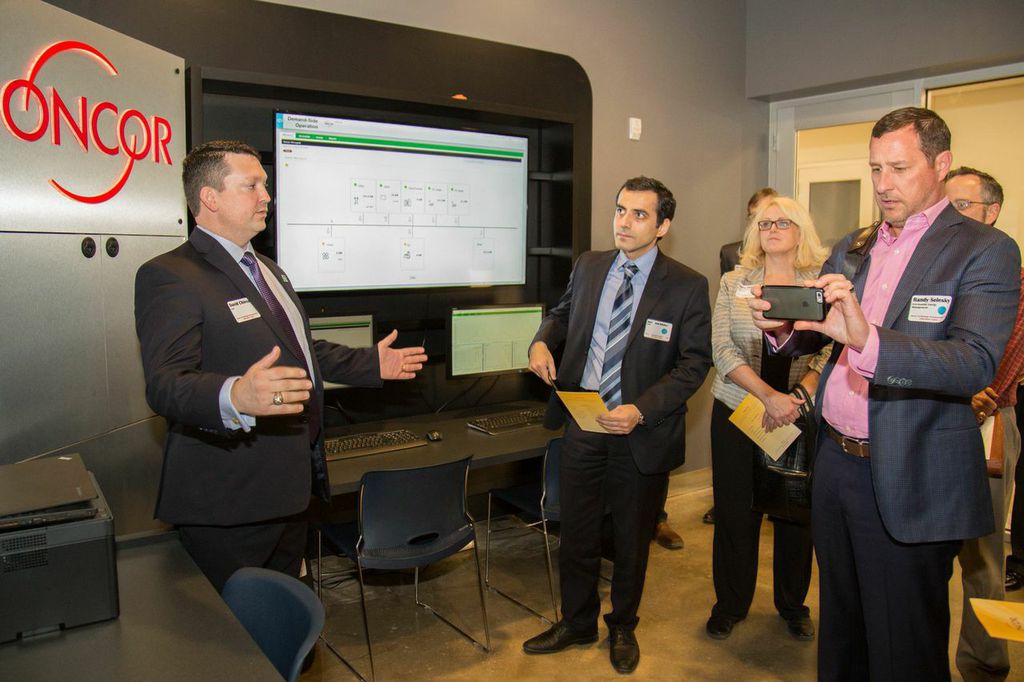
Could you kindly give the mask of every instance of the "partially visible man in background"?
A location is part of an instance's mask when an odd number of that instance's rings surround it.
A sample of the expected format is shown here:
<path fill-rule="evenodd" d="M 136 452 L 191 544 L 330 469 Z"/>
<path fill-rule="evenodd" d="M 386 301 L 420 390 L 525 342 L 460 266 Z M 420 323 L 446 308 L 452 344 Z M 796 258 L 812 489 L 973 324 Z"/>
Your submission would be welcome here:
<path fill-rule="evenodd" d="M 1020 446 L 1020 437 L 1015 418 L 1016 389 L 1024 367 L 1024 321 L 1019 307 L 1015 326 L 992 384 L 973 397 L 972 406 L 979 424 L 998 413 L 995 423 L 1002 433 L 993 431 L 992 439 L 1002 439 L 1002 467 L 989 465 L 989 480 L 995 524 L 994 532 L 985 536 L 964 541 L 959 557 L 964 598 L 960 634 L 956 655 L 956 665 L 966 682 L 1006 680 L 1010 667 L 1006 640 L 991 638 L 978 620 L 969 602 L 970 598 L 1005 599 L 1004 576 L 1004 530 Z M 945 186 L 947 198 L 960 213 L 988 225 L 995 226 L 1003 201 L 1003 188 L 990 174 L 968 167 L 959 167 L 948 174 Z"/>

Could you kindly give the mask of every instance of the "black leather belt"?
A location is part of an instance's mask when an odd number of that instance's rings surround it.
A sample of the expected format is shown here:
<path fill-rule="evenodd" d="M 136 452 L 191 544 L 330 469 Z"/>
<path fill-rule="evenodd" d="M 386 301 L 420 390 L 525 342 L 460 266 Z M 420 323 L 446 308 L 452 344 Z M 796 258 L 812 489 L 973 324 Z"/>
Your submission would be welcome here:
<path fill-rule="evenodd" d="M 825 425 L 825 430 L 828 437 L 839 445 L 843 452 L 861 458 L 870 458 L 870 448 L 869 441 L 853 438 L 845 435 L 837 431 L 826 422 Z"/>

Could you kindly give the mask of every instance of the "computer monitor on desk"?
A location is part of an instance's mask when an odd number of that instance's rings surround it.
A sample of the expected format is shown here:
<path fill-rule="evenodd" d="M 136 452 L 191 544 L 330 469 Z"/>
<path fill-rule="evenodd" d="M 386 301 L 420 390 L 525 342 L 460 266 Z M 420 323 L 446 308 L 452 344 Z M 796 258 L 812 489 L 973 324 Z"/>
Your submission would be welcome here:
<path fill-rule="evenodd" d="M 527 370 L 529 346 L 543 318 L 545 307 L 541 304 L 511 304 L 452 309 L 448 321 L 448 349 L 447 366 L 448 376 L 453 378 L 521 372 Z"/>
<path fill-rule="evenodd" d="M 530 344 L 543 318 L 545 307 L 541 304 L 514 304 L 452 309 L 449 320 L 448 376 L 452 378 L 484 376 L 523 372 L 528 369 L 528 353 Z M 543 408 L 532 408 L 475 418 L 467 422 L 468 427 L 493 435 L 538 424 L 543 420 Z"/>
<path fill-rule="evenodd" d="M 314 340 L 324 340 L 354 348 L 369 347 L 374 345 L 373 330 L 373 315 L 353 315 L 351 316 L 341 316 L 314 318 L 310 320 L 311 333 Z M 340 388 L 346 385 L 324 382 L 324 389 Z"/>

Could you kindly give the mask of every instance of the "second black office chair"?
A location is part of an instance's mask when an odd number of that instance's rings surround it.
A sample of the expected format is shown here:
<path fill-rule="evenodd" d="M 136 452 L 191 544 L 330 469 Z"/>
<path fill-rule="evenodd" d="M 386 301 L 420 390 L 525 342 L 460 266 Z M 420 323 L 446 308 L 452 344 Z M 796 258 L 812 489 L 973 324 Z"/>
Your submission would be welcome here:
<path fill-rule="evenodd" d="M 471 457 L 449 463 L 419 468 L 366 472 L 361 479 L 357 523 L 338 525 L 325 524 L 320 527 L 321 533 L 357 564 L 364 627 L 371 670 L 371 680 L 376 675 L 367 612 L 364 577 L 365 569 L 392 570 L 413 568 L 415 603 L 427 610 L 485 652 L 490 652 L 490 638 L 479 553 L 474 542 L 479 595 L 486 643 L 477 640 L 420 599 L 419 569 L 456 553 L 476 538 L 474 524 L 466 509 L 466 481 Z"/>
<path fill-rule="evenodd" d="M 559 470 L 563 438 L 555 438 L 548 443 L 543 462 L 543 476 L 541 481 L 510 488 L 496 489 L 489 492 L 485 544 L 485 585 L 492 590 L 548 623 L 553 623 L 559 620 L 558 605 L 555 593 L 551 544 L 553 538 L 549 533 L 548 523 L 560 521 Z M 543 536 L 550 595 L 554 616 L 553 621 L 520 600 L 493 585 L 490 580 L 490 574 L 492 501 L 495 498 L 528 514 L 532 520 L 524 523 L 524 527 L 539 531 Z"/>

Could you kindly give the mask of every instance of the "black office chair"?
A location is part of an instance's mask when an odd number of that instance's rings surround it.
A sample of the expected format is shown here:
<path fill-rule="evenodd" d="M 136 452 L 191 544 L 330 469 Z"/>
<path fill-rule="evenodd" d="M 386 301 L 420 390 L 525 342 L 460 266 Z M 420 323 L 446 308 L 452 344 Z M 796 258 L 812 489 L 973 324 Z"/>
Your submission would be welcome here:
<path fill-rule="evenodd" d="M 222 593 L 223 599 L 278 671 L 289 682 L 293 682 L 298 678 L 304 659 L 316 642 L 324 623 L 324 608 L 311 589 L 296 578 L 268 569 L 248 567 L 237 570 L 227 581 Z"/>
<path fill-rule="evenodd" d="M 488 495 L 488 507 L 485 540 L 485 583 L 488 588 L 548 623 L 558 622 L 559 618 L 558 605 L 555 594 L 551 545 L 551 538 L 548 531 L 548 522 L 559 522 L 560 516 L 559 471 L 563 438 L 555 438 L 548 443 L 543 462 L 543 476 L 541 481 L 510 488 L 491 490 Z M 492 504 L 494 498 L 526 513 L 531 517 L 539 520 L 524 523 L 522 527 L 539 531 L 543 536 L 550 595 L 554 616 L 554 622 L 523 602 L 491 584 L 489 575 Z"/>
<path fill-rule="evenodd" d="M 456 553 L 476 538 L 474 524 L 466 509 L 466 483 L 470 457 L 450 463 L 418 468 L 368 472 L 361 478 L 357 523 L 320 525 L 321 533 L 357 564 L 364 627 L 371 669 L 371 680 L 376 676 L 367 613 L 364 577 L 364 569 L 392 570 L 414 568 L 415 603 L 427 610 L 485 652 L 490 652 L 490 638 L 479 553 L 474 543 L 480 602 L 486 643 L 481 643 L 419 598 L 419 569 Z"/>

